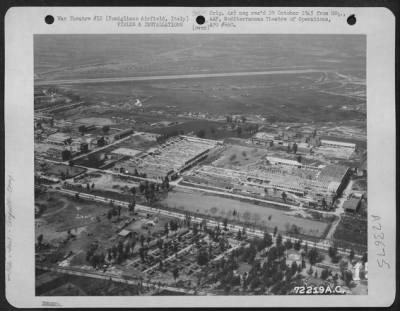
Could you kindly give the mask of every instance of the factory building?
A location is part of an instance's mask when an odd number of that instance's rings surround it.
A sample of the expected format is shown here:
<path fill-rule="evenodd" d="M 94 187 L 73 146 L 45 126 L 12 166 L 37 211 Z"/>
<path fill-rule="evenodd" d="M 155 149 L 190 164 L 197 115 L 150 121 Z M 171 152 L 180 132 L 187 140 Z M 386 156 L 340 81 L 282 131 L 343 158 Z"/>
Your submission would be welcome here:
<path fill-rule="evenodd" d="M 267 159 L 268 162 L 273 165 L 279 165 L 295 167 L 301 167 L 302 165 L 302 163 L 301 163 L 296 160 L 285 159 L 273 157 L 268 156 Z"/>
<path fill-rule="evenodd" d="M 134 131 L 131 127 L 130 129 L 127 129 L 119 132 L 113 136 L 114 138 L 114 140 L 118 140 L 126 137 L 134 133 Z"/>
<path fill-rule="evenodd" d="M 321 146 L 324 146 L 336 148 L 348 148 L 354 150 L 356 149 L 356 145 L 353 143 L 349 143 L 336 141 L 326 140 L 320 140 Z"/>
<path fill-rule="evenodd" d="M 349 179 L 349 168 L 336 165 L 331 165 L 316 167 L 299 166 L 294 163 L 282 161 L 272 164 L 267 161 L 262 161 L 255 165 L 249 166 L 244 170 L 236 170 L 221 168 L 210 166 L 203 166 L 187 174 L 184 179 L 189 182 L 210 186 L 217 188 L 241 189 L 245 192 L 252 193 L 263 193 L 263 189 L 272 189 L 286 192 L 294 194 L 300 197 L 307 197 L 316 202 L 324 199 L 328 202 L 332 202 L 334 198 L 341 194 Z"/>
<path fill-rule="evenodd" d="M 211 140 L 188 136 L 177 136 L 170 139 L 163 144 L 156 148 L 151 148 L 144 153 L 136 156 L 123 163 L 120 163 L 122 167 L 130 172 L 136 170 L 141 173 L 145 173 L 150 178 L 168 177 L 179 174 L 183 171 L 191 167 L 207 157 L 210 151 L 223 142 Z"/>
<path fill-rule="evenodd" d="M 52 134 L 47 137 L 46 142 L 50 144 L 58 145 L 62 146 L 65 145 L 69 145 L 72 141 L 71 136 L 70 136 L 67 134 L 59 132 Z"/>

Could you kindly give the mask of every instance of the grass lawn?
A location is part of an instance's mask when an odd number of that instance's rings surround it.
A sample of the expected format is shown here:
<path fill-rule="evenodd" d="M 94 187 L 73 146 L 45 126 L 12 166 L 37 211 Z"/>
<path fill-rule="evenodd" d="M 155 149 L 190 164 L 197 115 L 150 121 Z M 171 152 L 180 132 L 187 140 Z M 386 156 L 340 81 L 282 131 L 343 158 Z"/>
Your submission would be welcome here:
<path fill-rule="evenodd" d="M 350 243 L 359 244 L 363 246 L 367 246 L 367 221 L 368 220 L 350 216 L 343 216 L 337 227 L 333 237 L 337 240 L 339 244 L 346 245 Z"/>
<path fill-rule="evenodd" d="M 264 225 L 272 229 L 277 226 L 279 231 L 285 232 L 287 227 L 294 225 L 300 228 L 300 233 L 306 235 L 317 237 L 322 236 L 329 223 L 317 221 L 312 219 L 298 217 L 285 214 L 284 210 L 260 206 L 245 202 L 241 202 L 237 200 L 210 195 L 203 192 L 180 190 L 169 192 L 168 197 L 161 202 L 165 206 L 181 209 L 213 216 L 221 216 L 233 219 L 232 213 L 235 209 L 239 214 L 239 220 L 243 220 L 254 223 Z M 271 219 L 269 220 L 270 215 Z"/>
<path fill-rule="evenodd" d="M 67 178 L 71 178 L 86 171 L 86 169 L 78 167 L 72 166 L 72 167 L 67 165 L 51 163 L 47 163 L 47 167 L 45 169 L 45 173 L 48 175 L 63 179 Z"/>

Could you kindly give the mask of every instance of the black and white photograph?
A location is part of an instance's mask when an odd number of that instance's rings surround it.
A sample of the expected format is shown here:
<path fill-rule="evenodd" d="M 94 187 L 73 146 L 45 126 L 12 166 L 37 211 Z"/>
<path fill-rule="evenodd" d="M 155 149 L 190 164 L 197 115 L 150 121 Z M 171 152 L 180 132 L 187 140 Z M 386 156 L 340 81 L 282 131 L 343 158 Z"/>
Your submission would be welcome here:
<path fill-rule="evenodd" d="M 9 9 L 5 18 L 5 268 L 6 296 L 10 306 L 26 308 L 215 307 L 384 307 L 392 305 L 396 294 L 396 243 L 395 22 L 394 16 L 387 8 L 336 8 L 156 7 L 150 8 L 76 7 L 18 8 Z"/>
<path fill-rule="evenodd" d="M 339 294 L 364 295 L 368 293 L 367 224 L 368 205 L 367 186 L 366 77 L 366 37 L 362 35 L 119 35 L 34 35 L 34 106 L 35 230 L 36 294 L 45 296 L 104 295 L 279 295 L 301 294 Z"/>

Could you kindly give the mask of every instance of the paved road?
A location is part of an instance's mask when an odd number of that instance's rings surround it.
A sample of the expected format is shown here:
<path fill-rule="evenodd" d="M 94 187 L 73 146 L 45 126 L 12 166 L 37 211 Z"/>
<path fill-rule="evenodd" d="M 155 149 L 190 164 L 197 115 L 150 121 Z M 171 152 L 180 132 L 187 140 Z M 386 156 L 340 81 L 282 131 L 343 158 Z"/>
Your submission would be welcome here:
<path fill-rule="evenodd" d="M 289 74 L 299 74 L 319 72 L 323 72 L 325 71 L 314 69 L 298 69 L 296 70 L 274 70 L 268 71 L 246 72 L 217 73 L 192 74 L 180 75 L 147 76 L 124 77 L 102 78 L 73 79 L 59 80 L 37 80 L 34 82 L 35 86 L 44 86 L 66 84 L 93 84 L 102 83 L 125 82 L 145 81 L 162 80 L 198 79 L 202 78 L 225 77 L 259 76 L 266 75 Z"/>

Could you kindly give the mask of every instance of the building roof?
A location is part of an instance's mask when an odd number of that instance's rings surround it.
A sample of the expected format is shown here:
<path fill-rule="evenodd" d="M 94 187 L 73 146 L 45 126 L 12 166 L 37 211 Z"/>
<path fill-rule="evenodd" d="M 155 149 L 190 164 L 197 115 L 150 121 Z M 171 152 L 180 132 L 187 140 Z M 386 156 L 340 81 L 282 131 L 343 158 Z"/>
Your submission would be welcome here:
<path fill-rule="evenodd" d="M 268 140 L 273 140 L 276 135 L 277 134 L 263 132 L 259 132 L 257 133 L 253 136 L 253 137 L 257 139 Z"/>
<path fill-rule="evenodd" d="M 118 234 L 120 236 L 126 237 L 127 236 L 132 233 L 131 232 L 131 231 L 125 229 L 121 230 Z"/>
<path fill-rule="evenodd" d="M 281 158 L 272 157 L 268 156 L 267 159 L 268 161 L 273 162 L 284 164 L 298 166 L 302 166 L 302 164 L 296 160 L 285 159 Z"/>
<path fill-rule="evenodd" d="M 330 144 L 346 147 L 350 147 L 354 148 L 357 146 L 353 143 L 341 142 L 337 141 L 327 140 L 321 140 L 321 143 L 324 144 L 324 143 L 326 144 Z"/>
<path fill-rule="evenodd" d="M 352 198 L 344 202 L 343 207 L 345 210 L 349 210 L 356 211 L 360 201 L 359 199 Z"/>
<path fill-rule="evenodd" d="M 321 169 L 321 172 L 319 176 L 321 180 L 326 178 L 329 179 L 333 181 L 341 181 L 344 176 L 348 170 L 348 167 L 337 165 L 327 165 Z"/>
<path fill-rule="evenodd" d="M 47 137 L 47 140 L 63 142 L 71 138 L 71 136 L 65 133 L 59 132 L 55 132 L 57 133 L 52 134 Z"/>
<path fill-rule="evenodd" d="M 113 154 L 117 154 L 122 155 L 129 156 L 133 157 L 142 152 L 142 151 L 134 149 L 126 148 L 122 148 L 122 147 L 110 152 Z"/>

